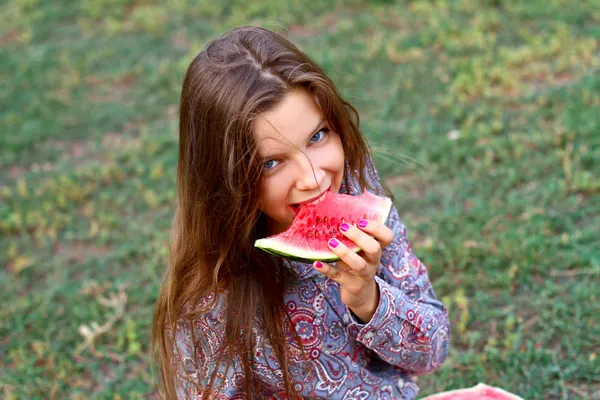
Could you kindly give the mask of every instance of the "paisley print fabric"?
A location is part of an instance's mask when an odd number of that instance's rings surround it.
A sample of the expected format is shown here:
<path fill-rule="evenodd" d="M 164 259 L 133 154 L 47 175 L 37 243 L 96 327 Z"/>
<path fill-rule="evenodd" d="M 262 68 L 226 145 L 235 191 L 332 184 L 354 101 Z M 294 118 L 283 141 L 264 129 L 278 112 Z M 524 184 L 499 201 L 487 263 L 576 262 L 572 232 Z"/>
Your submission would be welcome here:
<path fill-rule="evenodd" d="M 449 325 L 447 313 L 442 303 L 436 299 L 425 266 L 412 252 L 405 228 L 394 206 L 386 223 L 394 233 L 394 242 L 384 249 L 376 280 L 380 291 L 380 302 L 371 320 L 365 324 L 359 323 L 340 298 L 339 284 L 322 275 L 309 264 L 289 262 L 288 266 L 299 272 L 300 279 L 286 286 L 284 299 L 289 315 L 308 357 L 303 358 L 291 331 L 287 334 L 291 358 L 292 376 L 296 390 L 306 399 L 415 399 L 419 389 L 412 377 L 417 375 L 430 373 L 439 367 L 447 356 L 449 341 Z M 179 399 L 201 399 L 202 393 L 193 382 L 204 388 L 216 367 L 221 372 L 213 384 L 214 389 L 224 384 L 219 393 L 211 393 L 216 399 L 285 399 L 282 374 L 271 346 L 260 331 L 260 322 L 256 321 L 255 332 L 254 373 L 261 383 L 261 393 L 242 393 L 243 370 L 239 359 L 232 355 L 229 369 L 225 372 L 225 363 L 216 364 L 216 355 L 224 334 L 224 295 L 221 295 L 213 308 L 196 319 L 192 325 L 181 319 L 176 333 L 174 365 L 177 371 L 176 382 Z M 366 175 L 375 188 L 380 188 L 379 178 L 371 163 Z M 356 182 L 351 181 L 339 191 L 355 195 L 361 192 Z M 199 346 L 192 346 L 192 331 L 199 342 Z M 201 301 L 207 305 L 213 298 L 209 296 Z"/>

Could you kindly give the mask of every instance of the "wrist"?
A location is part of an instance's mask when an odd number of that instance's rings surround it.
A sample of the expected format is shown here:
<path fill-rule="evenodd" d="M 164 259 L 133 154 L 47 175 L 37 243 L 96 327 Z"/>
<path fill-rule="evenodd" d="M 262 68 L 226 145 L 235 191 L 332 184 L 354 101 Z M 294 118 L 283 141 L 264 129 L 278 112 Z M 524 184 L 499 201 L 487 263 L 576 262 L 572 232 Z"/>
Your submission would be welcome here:
<path fill-rule="evenodd" d="M 379 286 L 374 279 L 373 284 L 372 295 L 369 296 L 367 301 L 360 305 L 356 306 L 348 307 L 361 324 L 366 324 L 370 321 L 376 310 L 379 304 L 380 298 Z"/>

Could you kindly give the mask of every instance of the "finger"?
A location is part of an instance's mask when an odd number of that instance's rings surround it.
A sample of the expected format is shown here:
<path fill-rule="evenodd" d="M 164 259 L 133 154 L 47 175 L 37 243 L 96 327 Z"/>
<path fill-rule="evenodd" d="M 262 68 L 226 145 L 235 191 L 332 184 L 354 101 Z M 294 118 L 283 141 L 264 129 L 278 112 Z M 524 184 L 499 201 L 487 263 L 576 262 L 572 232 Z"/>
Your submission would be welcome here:
<path fill-rule="evenodd" d="M 338 240 L 332 237 L 327 244 L 333 252 L 340 257 L 343 263 L 349 267 L 349 272 L 353 275 L 365 279 L 372 278 L 376 271 L 373 271 L 373 266 L 378 266 L 378 262 L 373 264 L 369 264 L 366 259 L 362 257 L 350 249 Z"/>
<path fill-rule="evenodd" d="M 342 271 L 348 272 L 352 270 L 344 261 L 340 260 L 335 262 L 330 263 L 331 266 L 335 268 L 339 269 Z"/>
<path fill-rule="evenodd" d="M 378 265 L 381 255 L 381 244 L 376 239 L 360 229 L 347 223 L 340 224 L 340 232 L 361 248 L 362 252 L 366 256 L 366 261 L 370 264 Z"/>
<path fill-rule="evenodd" d="M 337 282 L 342 286 L 347 285 L 349 280 L 351 277 L 349 272 L 343 271 L 340 267 L 336 268 L 329 264 L 321 261 L 316 261 L 312 264 L 315 269 L 331 279 Z"/>
<path fill-rule="evenodd" d="M 388 246 L 394 239 L 394 234 L 392 230 L 383 223 L 379 221 L 371 220 L 366 220 L 360 219 L 357 226 L 361 231 L 365 232 L 373 237 L 377 241 L 381 244 L 381 248 Z"/>

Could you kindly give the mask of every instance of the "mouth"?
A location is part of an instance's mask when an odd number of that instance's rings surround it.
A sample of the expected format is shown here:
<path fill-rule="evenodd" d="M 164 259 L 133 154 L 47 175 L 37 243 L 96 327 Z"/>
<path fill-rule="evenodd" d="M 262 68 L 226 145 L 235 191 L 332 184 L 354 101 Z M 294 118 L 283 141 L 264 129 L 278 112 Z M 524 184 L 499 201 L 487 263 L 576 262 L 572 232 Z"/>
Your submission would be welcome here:
<path fill-rule="evenodd" d="M 327 189 L 317 196 L 313 198 L 300 203 L 291 204 L 291 206 L 290 206 L 294 212 L 294 214 L 297 214 L 301 206 L 318 204 L 324 200 L 327 192 L 331 191 L 331 187 L 330 185 Z"/>

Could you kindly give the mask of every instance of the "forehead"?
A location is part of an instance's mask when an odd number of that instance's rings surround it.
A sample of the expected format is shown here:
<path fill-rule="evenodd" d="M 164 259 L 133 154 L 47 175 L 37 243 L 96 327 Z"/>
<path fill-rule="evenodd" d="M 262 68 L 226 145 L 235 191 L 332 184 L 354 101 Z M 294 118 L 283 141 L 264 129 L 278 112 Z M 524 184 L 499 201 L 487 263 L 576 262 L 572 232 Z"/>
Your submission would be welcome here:
<path fill-rule="evenodd" d="M 260 151 L 264 154 L 272 150 L 280 150 L 291 146 L 295 147 L 299 147 L 304 145 L 308 135 L 314 134 L 313 130 L 317 128 L 320 122 L 324 119 L 321 110 L 311 94 L 304 90 L 295 90 L 288 93 L 281 102 L 274 109 L 260 115 L 257 119 L 252 122 L 252 132 L 258 144 Z"/>

